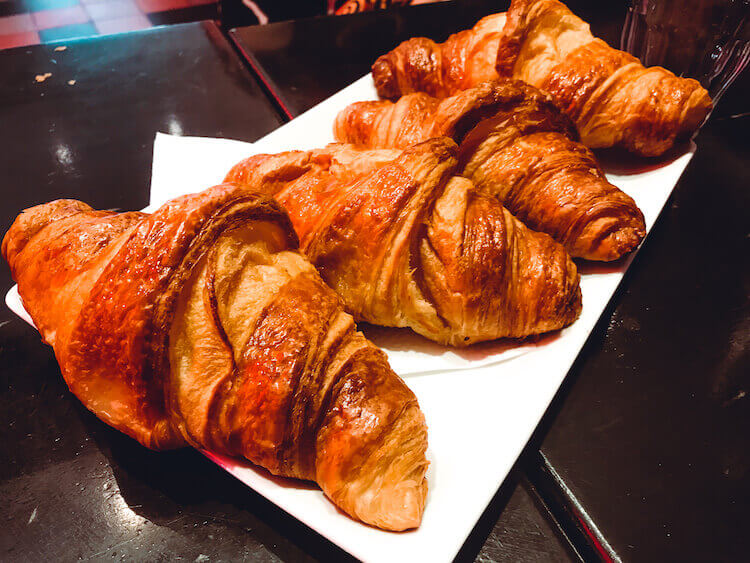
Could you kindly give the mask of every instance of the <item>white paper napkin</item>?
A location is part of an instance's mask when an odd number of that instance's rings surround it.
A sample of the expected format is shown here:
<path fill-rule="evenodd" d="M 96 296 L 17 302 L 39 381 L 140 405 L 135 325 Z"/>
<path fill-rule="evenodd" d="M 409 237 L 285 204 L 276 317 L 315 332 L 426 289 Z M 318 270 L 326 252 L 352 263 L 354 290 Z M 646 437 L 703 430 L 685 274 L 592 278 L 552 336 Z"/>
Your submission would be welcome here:
<path fill-rule="evenodd" d="M 222 182 L 226 174 L 233 165 L 254 153 L 252 143 L 235 140 L 203 137 L 190 137 L 176 136 L 157 132 L 154 141 L 151 186 L 149 205 L 145 211 L 152 211 L 168 200 L 181 195 L 198 192 Z"/>

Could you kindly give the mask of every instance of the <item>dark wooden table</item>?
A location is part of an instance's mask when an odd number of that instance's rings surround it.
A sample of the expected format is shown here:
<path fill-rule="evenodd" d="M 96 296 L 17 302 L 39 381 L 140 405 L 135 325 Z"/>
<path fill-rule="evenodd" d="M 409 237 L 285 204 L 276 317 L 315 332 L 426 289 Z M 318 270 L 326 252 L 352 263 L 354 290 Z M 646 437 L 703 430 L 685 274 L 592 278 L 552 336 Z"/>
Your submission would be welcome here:
<path fill-rule="evenodd" d="M 749 143 L 750 79 L 747 72 L 726 95 L 696 140 L 699 149 L 646 243 L 591 337 L 517 467 L 582 557 L 642 561 L 686 560 L 723 561 L 748 559 L 744 533 L 750 528 L 750 447 L 750 405 L 747 390 L 750 383 L 750 238 Z M 453 31 L 471 26 L 480 17 L 506 8 L 507 2 L 477 1 L 403 9 L 394 12 L 288 22 L 234 30 L 229 34 L 275 98 L 281 111 L 293 118 L 369 71 L 372 61 L 404 39 L 421 34 L 440 41 Z M 628 2 L 572 2 L 570 7 L 591 23 L 593 32 L 616 46 Z"/>
<path fill-rule="evenodd" d="M 0 480 L 3 528 L 0 532 L 0 560 L 34 561 L 87 559 L 102 560 L 334 560 L 347 559 L 343 552 L 237 481 L 191 449 L 156 454 L 100 422 L 68 392 L 50 348 L 43 344 L 35 331 L 6 308 L 0 307 Z M 3 204 L 0 208 L 0 231 L 4 232 L 22 208 L 60 197 L 79 198 L 99 208 L 139 209 L 147 203 L 153 140 L 156 130 L 187 135 L 222 136 L 253 141 L 281 124 L 285 120 L 229 43 L 212 23 L 200 23 L 69 42 L 64 50 L 41 46 L 0 51 L 0 164 Z M 515 471 L 497 496 L 463 550 L 463 559 L 527 561 L 563 561 L 573 556 L 529 481 Z M 3 295 L 12 284 L 6 264 L 0 260 L 0 291 Z M 52 75 L 38 83 L 35 76 Z"/>

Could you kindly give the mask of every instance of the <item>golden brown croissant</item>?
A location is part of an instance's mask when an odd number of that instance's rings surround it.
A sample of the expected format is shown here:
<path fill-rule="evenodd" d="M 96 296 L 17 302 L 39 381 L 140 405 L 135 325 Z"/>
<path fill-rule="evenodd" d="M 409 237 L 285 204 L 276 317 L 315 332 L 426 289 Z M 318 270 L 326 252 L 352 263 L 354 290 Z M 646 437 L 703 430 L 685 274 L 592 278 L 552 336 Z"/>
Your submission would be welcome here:
<path fill-rule="evenodd" d="M 419 526 L 426 496 L 426 426 L 415 396 L 389 367 L 384 353 L 364 338 L 331 289 L 325 285 L 311 264 L 297 250 L 297 239 L 287 216 L 273 200 L 225 185 L 170 201 L 153 214 L 95 211 L 80 201 L 59 200 L 22 212 L 4 238 L 2 251 L 10 266 L 24 304 L 46 342 L 53 346 L 64 377 L 73 393 L 101 419 L 151 448 L 164 449 L 190 444 L 215 452 L 244 457 L 279 475 L 315 480 L 333 502 L 352 517 L 392 531 Z"/>
<path fill-rule="evenodd" d="M 333 145 L 323 150 L 254 156 L 236 165 L 226 179 L 275 196 L 288 211 L 301 241 L 301 248 L 319 269 L 324 280 L 337 291 L 355 318 L 386 326 L 408 327 L 434 341 L 461 346 L 502 337 L 522 337 L 562 328 L 575 320 L 582 306 L 577 268 L 562 247 L 546 235 L 529 230 L 494 199 L 476 192 L 469 180 L 455 176 L 457 146 L 449 139 L 434 139 L 403 151 L 357 151 L 347 146 Z"/>
<path fill-rule="evenodd" d="M 711 100 L 707 92 L 696 80 L 678 77 L 662 67 L 645 68 L 638 59 L 629 54 L 611 47 L 591 34 L 589 25 L 576 16 L 559 0 L 512 0 L 500 41 L 497 59 L 497 71 L 500 76 L 513 76 L 549 92 L 565 112 L 573 118 L 584 143 L 591 148 L 621 146 L 644 156 L 657 156 L 671 148 L 677 139 L 689 137 L 699 127 L 711 108 Z"/>
<path fill-rule="evenodd" d="M 505 23 L 505 13 L 499 13 L 482 18 L 473 28 L 451 35 L 442 45 L 426 38 L 414 38 L 404 42 L 390 52 L 378 58 L 372 68 L 373 79 L 379 95 L 388 99 L 394 99 L 411 92 L 422 91 L 436 97 L 444 97 L 497 77 L 495 65 L 501 32 Z"/>
<path fill-rule="evenodd" d="M 334 134 L 337 140 L 372 148 L 387 147 L 402 148 L 435 136 L 448 136 L 459 142 L 459 171 L 485 193 L 495 196 L 512 213 L 532 229 L 547 233 L 563 245 L 572 256 L 595 260 L 614 260 L 634 249 L 645 235 L 645 220 L 632 198 L 608 182 L 591 151 L 578 142 L 573 123 L 559 111 L 546 93 L 516 80 L 506 79 L 485 83 L 448 98 L 438 99 L 423 93 L 406 94 L 395 103 L 388 101 L 357 102 L 339 112 L 334 125 Z"/>

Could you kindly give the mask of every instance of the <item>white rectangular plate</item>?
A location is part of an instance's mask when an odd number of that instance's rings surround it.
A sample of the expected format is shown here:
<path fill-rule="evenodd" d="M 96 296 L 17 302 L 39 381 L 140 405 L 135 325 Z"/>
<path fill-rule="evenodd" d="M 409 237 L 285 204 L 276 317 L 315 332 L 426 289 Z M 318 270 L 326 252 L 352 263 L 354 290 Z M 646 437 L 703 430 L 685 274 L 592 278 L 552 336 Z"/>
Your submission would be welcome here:
<path fill-rule="evenodd" d="M 450 561 L 455 556 L 517 459 L 621 280 L 633 257 L 614 264 L 581 266 L 583 303 L 582 316 L 569 328 L 527 344 L 511 347 L 505 342 L 490 343 L 464 350 L 453 350 L 430 343 L 408 331 L 365 327 L 368 336 L 387 351 L 392 365 L 418 397 L 429 427 L 428 472 L 429 493 L 423 521 L 419 530 L 403 533 L 388 533 L 354 522 L 335 508 L 318 489 L 292 480 L 278 479 L 244 462 L 203 452 L 237 478 L 360 560 L 389 562 L 407 560 Z M 215 139 L 156 137 L 150 210 L 176 195 L 198 191 L 222 180 L 232 163 L 252 154 L 321 147 L 333 140 L 331 129 L 335 114 L 351 102 L 377 98 L 369 74 L 254 144 Z M 605 165 L 608 179 L 633 197 L 643 211 L 649 231 L 696 149 L 693 144 L 669 162 L 637 172 Z M 6 296 L 7 305 L 29 323 L 15 287 Z"/>

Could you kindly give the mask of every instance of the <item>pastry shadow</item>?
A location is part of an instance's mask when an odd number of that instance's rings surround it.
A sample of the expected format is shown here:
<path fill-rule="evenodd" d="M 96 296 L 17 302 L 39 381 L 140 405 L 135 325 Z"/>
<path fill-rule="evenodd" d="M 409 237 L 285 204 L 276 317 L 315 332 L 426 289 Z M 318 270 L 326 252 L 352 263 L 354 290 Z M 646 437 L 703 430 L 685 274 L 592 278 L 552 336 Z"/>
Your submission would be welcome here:
<path fill-rule="evenodd" d="M 448 350 L 455 350 L 454 348 L 436 343 L 416 333 L 409 328 L 389 327 L 374 325 L 364 322 L 359 322 L 358 327 L 370 341 L 380 348 L 384 348 L 395 351 L 417 351 L 420 353 L 432 356 L 441 356 Z"/>
<path fill-rule="evenodd" d="M 598 275 L 616 273 L 625 273 L 634 253 L 630 253 L 614 261 L 606 262 L 589 261 L 581 258 L 574 258 L 573 260 L 578 270 L 579 274 L 583 276 L 588 275 Z"/>
<path fill-rule="evenodd" d="M 227 555 L 225 549 L 241 553 L 245 544 L 259 544 L 266 552 L 284 560 L 312 561 L 317 560 L 355 561 L 346 552 L 269 501 L 192 447 L 160 452 L 149 450 L 127 436 L 109 427 L 79 405 L 90 437 L 107 461 L 119 490 L 109 494 L 119 494 L 132 512 L 154 524 L 181 536 L 205 550 L 210 548 L 213 541 L 207 534 L 233 542 L 233 546 L 222 548 L 222 559 Z M 314 483 L 275 476 L 255 465 L 254 470 L 283 487 L 320 490 Z"/>
<path fill-rule="evenodd" d="M 430 340 L 406 328 L 383 327 L 360 322 L 358 327 L 375 345 L 388 351 L 401 352 L 415 351 L 421 354 L 437 357 L 449 352 L 467 362 L 484 362 L 489 356 L 499 356 L 495 360 L 475 366 L 469 365 L 436 369 L 427 369 L 398 374 L 404 378 L 408 378 L 452 371 L 463 371 L 477 367 L 482 367 L 499 364 L 516 358 L 531 351 L 536 347 L 548 344 L 560 338 L 563 329 L 539 335 L 533 335 L 522 338 L 503 338 L 495 340 L 476 343 L 465 348 L 443 345 Z"/>
<path fill-rule="evenodd" d="M 663 154 L 657 157 L 645 157 L 636 155 L 621 148 L 595 149 L 594 153 L 599 163 L 606 173 L 626 176 L 644 173 L 666 166 L 685 154 L 696 148 L 692 141 L 683 141 L 675 145 Z"/>
<path fill-rule="evenodd" d="M 542 346 L 558 340 L 561 336 L 562 329 L 538 335 L 532 335 L 522 338 L 505 338 L 492 341 L 483 342 L 475 344 L 467 348 L 453 350 L 456 354 L 469 361 L 478 361 L 486 359 L 489 356 L 504 353 L 510 351 L 517 351 L 518 353 L 509 358 L 499 358 L 498 361 L 492 363 L 499 363 L 516 357 L 529 351 L 531 347 Z"/>
<path fill-rule="evenodd" d="M 316 484 L 310 481 L 274 475 L 266 469 L 245 459 L 226 456 L 219 456 L 203 450 L 201 453 L 218 465 L 228 471 L 240 469 L 244 471 L 250 471 L 257 474 L 265 479 L 272 481 L 276 485 L 286 489 L 309 490 L 322 490 Z"/>

